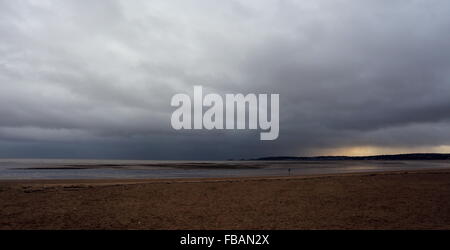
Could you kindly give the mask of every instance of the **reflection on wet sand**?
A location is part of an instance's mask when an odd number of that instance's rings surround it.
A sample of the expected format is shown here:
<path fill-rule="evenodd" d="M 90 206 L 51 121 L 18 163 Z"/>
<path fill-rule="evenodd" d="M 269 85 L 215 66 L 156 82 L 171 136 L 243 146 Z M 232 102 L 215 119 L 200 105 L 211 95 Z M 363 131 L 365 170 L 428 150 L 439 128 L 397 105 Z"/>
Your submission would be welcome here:
<path fill-rule="evenodd" d="M 192 178 L 225 177 L 273 176 L 324 174 L 332 174 L 360 172 L 397 171 L 402 170 L 443 169 L 450 168 L 450 161 L 390 161 L 376 160 L 370 161 L 366 160 L 318 161 L 213 161 L 208 162 L 156 161 L 90 160 L 5 160 L 0 162 L 0 179 L 75 179 L 134 178 Z"/>

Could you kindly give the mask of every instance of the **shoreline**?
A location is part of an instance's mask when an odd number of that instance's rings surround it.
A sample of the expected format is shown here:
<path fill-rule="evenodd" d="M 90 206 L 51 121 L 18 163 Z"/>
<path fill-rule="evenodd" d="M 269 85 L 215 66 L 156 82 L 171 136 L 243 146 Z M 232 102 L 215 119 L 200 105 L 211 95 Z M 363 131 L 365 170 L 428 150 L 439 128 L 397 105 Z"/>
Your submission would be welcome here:
<path fill-rule="evenodd" d="M 450 169 L 437 168 L 435 169 L 399 170 L 385 171 L 355 172 L 345 173 L 317 174 L 294 175 L 290 176 L 253 176 L 231 177 L 213 177 L 197 178 L 193 177 L 181 178 L 131 178 L 110 178 L 88 179 L 0 179 L 0 185 L 5 184 L 29 184 L 56 185 L 75 184 L 98 185 L 121 185 L 144 184 L 178 183 L 207 183 L 234 182 L 251 181 L 290 180 L 315 179 L 335 177 L 364 176 L 385 175 L 420 174 L 430 174 L 439 173 L 450 174 Z"/>
<path fill-rule="evenodd" d="M 84 162 L 72 162 L 66 161 L 58 162 L 42 162 L 34 161 L 26 164 L 22 162 L 10 163 L 0 166 L 0 180 L 13 180 L 19 178 L 23 180 L 70 180 L 74 179 L 79 180 L 88 179 L 92 180 L 111 179 L 115 180 L 132 179 L 144 180 L 149 179 L 163 179 L 167 180 L 178 179 L 227 178 L 239 178 L 289 176 L 289 168 L 292 176 L 319 175 L 380 172 L 389 171 L 407 171 L 441 169 L 450 169 L 450 161 L 358 161 L 312 161 L 270 162 L 220 162 L 196 163 L 192 162 L 168 163 L 157 163 L 109 162 L 102 163 Z"/>

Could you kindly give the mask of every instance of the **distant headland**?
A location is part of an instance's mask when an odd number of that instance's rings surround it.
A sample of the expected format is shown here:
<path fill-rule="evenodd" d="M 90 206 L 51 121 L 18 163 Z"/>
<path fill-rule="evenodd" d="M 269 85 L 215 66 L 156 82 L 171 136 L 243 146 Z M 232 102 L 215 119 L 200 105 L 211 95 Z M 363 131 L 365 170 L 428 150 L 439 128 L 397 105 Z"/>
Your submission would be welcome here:
<path fill-rule="evenodd" d="M 284 156 L 276 156 L 264 157 L 252 159 L 247 159 L 245 160 L 258 161 L 313 161 L 317 160 L 324 161 L 331 160 L 329 161 L 352 160 L 450 160 L 450 154 L 430 153 L 416 153 L 412 154 L 404 154 L 384 155 L 362 156 L 318 156 L 306 157 Z"/>

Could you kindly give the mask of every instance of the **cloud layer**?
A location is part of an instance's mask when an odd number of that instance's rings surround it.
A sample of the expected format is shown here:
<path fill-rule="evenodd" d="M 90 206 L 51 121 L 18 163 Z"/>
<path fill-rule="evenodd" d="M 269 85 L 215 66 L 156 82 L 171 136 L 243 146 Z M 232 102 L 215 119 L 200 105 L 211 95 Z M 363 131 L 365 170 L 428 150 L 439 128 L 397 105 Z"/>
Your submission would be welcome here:
<path fill-rule="evenodd" d="M 192 159 L 219 159 L 276 155 L 309 155 L 338 152 L 345 153 L 347 148 L 377 148 L 384 152 L 445 149 L 450 140 L 450 2 L 443 0 L 380 1 L 332 0 L 290 1 L 118 1 L 35 0 L 23 1 L 0 0 L 0 157 L 80 157 L 103 158 Z M 276 142 L 261 142 L 256 131 L 174 131 L 170 125 L 170 98 L 177 93 L 191 93 L 193 85 L 201 85 L 211 93 L 280 93 L 280 137 Z"/>

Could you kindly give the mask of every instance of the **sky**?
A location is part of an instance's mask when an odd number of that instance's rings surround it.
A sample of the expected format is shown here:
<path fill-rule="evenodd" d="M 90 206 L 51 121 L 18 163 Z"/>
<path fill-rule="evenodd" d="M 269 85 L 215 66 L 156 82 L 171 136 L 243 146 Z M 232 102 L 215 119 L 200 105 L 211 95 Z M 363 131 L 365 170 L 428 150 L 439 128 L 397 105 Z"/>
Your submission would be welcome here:
<path fill-rule="evenodd" d="M 450 152 L 450 14 L 450 2 L 446 0 L 308 0 L 300 1 L 278 0 L 232 0 L 226 1 L 192 0 L 151 1 L 143 0 L 0 0 L 0 158 L 94 158 L 176 160 L 216 160 L 250 158 L 266 156 L 359 155 L 422 152 Z M 170 124 L 171 115 L 175 108 L 170 105 L 171 97 L 178 93 L 192 94 L 194 85 L 200 85 L 209 93 L 275 93 L 280 95 L 280 137 L 273 141 L 260 141 L 258 130 L 174 130 Z"/>

